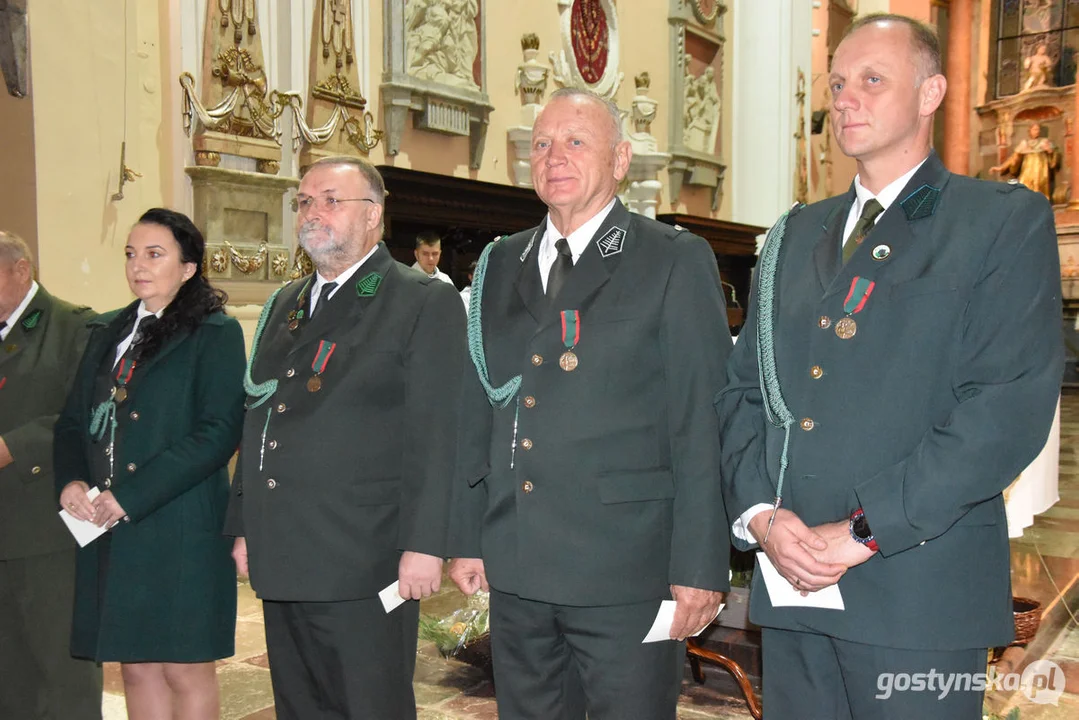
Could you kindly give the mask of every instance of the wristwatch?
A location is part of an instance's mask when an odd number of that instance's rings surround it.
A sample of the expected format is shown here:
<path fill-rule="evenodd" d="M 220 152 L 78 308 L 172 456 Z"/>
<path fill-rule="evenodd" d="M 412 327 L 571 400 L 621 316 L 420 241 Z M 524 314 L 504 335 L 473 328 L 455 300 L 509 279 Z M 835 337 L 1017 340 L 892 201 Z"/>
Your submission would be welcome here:
<path fill-rule="evenodd" d="M 851 537 L 857 542 L 868 547 L 875 552 L 879 551 L 879 547 L 865 517 L 863 510 L 859 507 L 851 514 L 849 524 L 849 529 Z"/>

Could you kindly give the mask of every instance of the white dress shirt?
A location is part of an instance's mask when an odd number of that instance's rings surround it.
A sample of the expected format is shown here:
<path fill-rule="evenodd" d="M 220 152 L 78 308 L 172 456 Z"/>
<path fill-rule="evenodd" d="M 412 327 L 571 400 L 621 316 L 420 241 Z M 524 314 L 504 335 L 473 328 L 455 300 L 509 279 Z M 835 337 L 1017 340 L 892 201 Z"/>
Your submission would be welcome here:
<path fill-rule="evenodd" d="M 545 231 L 540 244 L 538 259 L 539 269 L 543 288 L 546 293 L 548 275 L 558 254 L 555 244 L 558 240 L 564 237 L 567 241 L 572 255 L 572 263 L 576 263 L 587 247 L 590 241 L 614 206 L 616 199 L 612 199 L 606 206 L 572 233 L 567 236 L 563 234 L 554 226 L 549 213 L 545 222 Z"/>
<path fill-rule="evenodd" d="M 875 196 L 860 183 L 860 174 L 854 178 L 855 200 L 848 214 L 844 229 L 839 241 L 841 249 L 853 229 L 866 203 L 875 197 L 884 209 L 881 215 L 894 203 L 903 189 L 912 177 L 928 158 L 928 156 L 909 171 L 886 186 Z M 759 513 L 766 511 L 771 512 L 773 504 L 760 503 L 751 507 L 735 520 L 732 526 L 732 533 L 736 538 L 752 543 L 753 539 L 748 529 L 748 522 Z"/>
<path fill-rule="evenodd" d="M 419 262 L 415 262 L 411 267 L 422 272 L 432 279 L 437 279 L 450 284 L 453 285 L 451 278 L 437 267 L 435 268 L 435 272 L 432 274 L 428 274 L 422 267 Z"/>
<path fill-rule="evenodd" d="M 136 320 L 131 332 L 117 345 L 113 368 L 115 368 L 124 354 L 130 347 L 133 341 L 138 328 L 144 317 L 152 315 L 160 318 L 163 313 L 164 308 L 155 313 L 151 313 L 146 307 L 144 302 L 140 301 L 137 311 Z"/>
<path fill-rule="evenodd" d="M 377 243 L 364 257 L 341 273 L 332 281 L 337 283 L 336 287 L 332 289 L 327 297 L 327 300 L 331 299 L 372 255 L 376 252 L 378 245 Z M 310 294 L 310 304 L 308 309 L 309 315 L 316 306 L 323 286 L 327 283 L 331 281 L 324 278 L 320 273 L 316 272 L 315 279 Z"/>
<path fill-rule="evenodd" d="M 12 312 L 6 322 L 6 324 L 0 331 L 0 341 L 4 341 L 28 306 L 37 293 L 39 286 L 36 281 L 32 281 L 31 287 L 21 302 Z"/>

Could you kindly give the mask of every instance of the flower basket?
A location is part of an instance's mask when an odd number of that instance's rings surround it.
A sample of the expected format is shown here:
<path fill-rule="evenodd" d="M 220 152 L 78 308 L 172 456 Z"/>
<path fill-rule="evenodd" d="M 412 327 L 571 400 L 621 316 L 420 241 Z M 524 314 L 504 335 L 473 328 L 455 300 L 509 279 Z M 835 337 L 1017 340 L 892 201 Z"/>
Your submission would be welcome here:
<path fill-rule="evenodd" d="M 1011 645 L 1026 645 L 1033 640 L 1037 633 L 1040 624 L 1041 614 L 1041 603 L 1035 600 L 1019 597 L 1013 597 L 1013 611 L 1015 626 L 1015 639 Z"/>

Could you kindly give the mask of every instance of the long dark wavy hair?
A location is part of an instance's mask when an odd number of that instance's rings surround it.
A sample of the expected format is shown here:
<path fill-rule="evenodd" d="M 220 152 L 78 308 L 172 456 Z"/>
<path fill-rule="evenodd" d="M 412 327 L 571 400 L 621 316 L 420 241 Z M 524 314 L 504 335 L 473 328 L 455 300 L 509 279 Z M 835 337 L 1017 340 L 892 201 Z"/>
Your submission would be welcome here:
<path fill-rule="evenodd" d="M 179 333 L 190 332 L 199 326 L 205 318 L 216 312 L 223 312 L 228 299 L 227 293 L 213 287 L 203 274 L 205 247 L 204 237 L 192 221 L 184 214 L 164 208 L 151 208 L 140 217 L 137 224 L 153 224 L 164 228 L 170 232 L 180 247 L 182 262 L 195 264 L 195 274 L 182 284 L 173 300 L 165 308 L 159 321 L 149 326 L 139 345 L 139 358 L 151 357 L 159 351 L 166 341 Z"/>

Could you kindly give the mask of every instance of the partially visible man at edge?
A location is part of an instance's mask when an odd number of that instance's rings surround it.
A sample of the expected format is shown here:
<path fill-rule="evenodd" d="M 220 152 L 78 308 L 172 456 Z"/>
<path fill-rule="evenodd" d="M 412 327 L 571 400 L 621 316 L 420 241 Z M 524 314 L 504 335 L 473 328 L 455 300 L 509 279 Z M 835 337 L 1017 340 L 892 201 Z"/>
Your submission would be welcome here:
<path fill-rule="evenodd" d="M 749 318 L 728 368 L 729 383 L 715 405 L 723 431 L 723 477 L 735 544 L 760 547 L 785 581 L 805 595 L 838 582 L 846 609 L 773 606 L 772 591 L 755 573 L 750 618 L 763 627 L 763 700 L 769 720 L 829 718 L 868 720 L 974 720 L 981 717 L 983 691 L 954 680 L 986 671 L 987 647 L 1007 645 L 1013 636 L 1008 535 L 1001 492 L 1038 453 L 1048 434 L 1060 387 L 1063 360 L 1058 256 L 1052 211 L 1045 198 L 1020 187 L 949 174 L 930 145 L 932 119 L 946 92 L 934 30 L 904 16 L 877 14 L 855 21 L 835 52 L 830 75 L 833 134 L 844 153 L 856 159 L 858 173 L 847 194 L 793 210 L 773 230 L 761 255 Z M 935 690 L 913 691 L 898 676 L 940 677 Z"/>
<path fill-rule="evenodd" d="M 27 244 L 15 234 L 0 231 L 0 498 L 0 666 L 0 717 L 42 720 L 101 719 L 102 673 L 96 663 L 71 658 L 70 643 L 75 576 L 75 542 L 57 514 L 53 469 L 53 427 L 74 379 L 89 333 L 86 323 L 95 316 L 87 307 L 75 307 L 51 295 L 33 279 L 33 260 Z"/>

